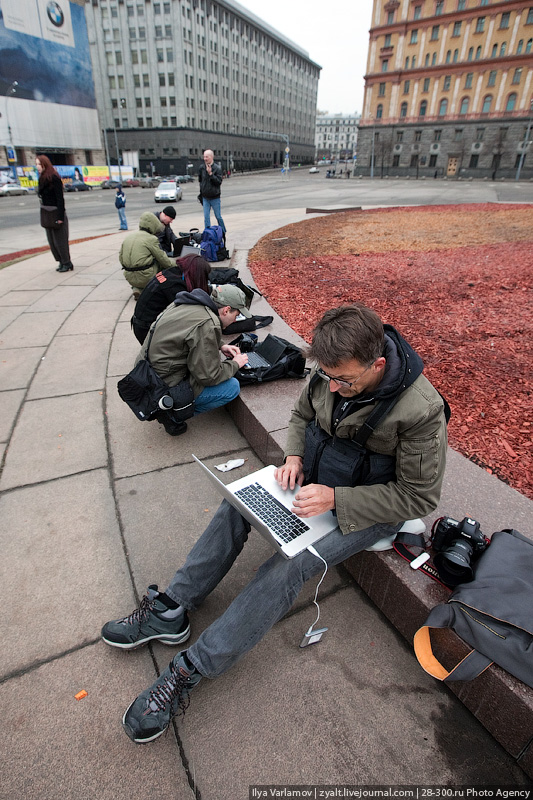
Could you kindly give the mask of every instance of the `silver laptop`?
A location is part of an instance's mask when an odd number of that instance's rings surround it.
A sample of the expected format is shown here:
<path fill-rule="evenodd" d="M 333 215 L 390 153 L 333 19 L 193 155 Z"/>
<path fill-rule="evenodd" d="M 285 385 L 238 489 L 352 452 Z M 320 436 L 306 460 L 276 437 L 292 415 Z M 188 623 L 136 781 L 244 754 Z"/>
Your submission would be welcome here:
<path fill-rule="evenodd" d="M 275 466 L 271 465 L 226 485 L 200 460 L 192 453 L 193 458 L 199 464 L 215 487 L 226 500 L 287 559 L 293 558 L 309 546 L 314 544 L 337 527 L 338 523 L 334 514 L 330 512 L 304 519 L 298 517 L 291 511 L 293 500 L 299 489 L 283 491 L 274 477 Z"/>

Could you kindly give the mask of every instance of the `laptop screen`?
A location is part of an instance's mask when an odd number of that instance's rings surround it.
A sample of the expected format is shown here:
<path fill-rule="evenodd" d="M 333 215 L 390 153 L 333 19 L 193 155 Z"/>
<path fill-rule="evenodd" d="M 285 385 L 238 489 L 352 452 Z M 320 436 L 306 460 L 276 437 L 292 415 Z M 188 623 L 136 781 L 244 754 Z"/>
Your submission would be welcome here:
<path fill-rule="evenodd" d="M 256 354 L 257 353 L 267 360 L 271 365 L 276 363 L 281 357 L 287 346 L 269 334 L 255 349 Z"/>

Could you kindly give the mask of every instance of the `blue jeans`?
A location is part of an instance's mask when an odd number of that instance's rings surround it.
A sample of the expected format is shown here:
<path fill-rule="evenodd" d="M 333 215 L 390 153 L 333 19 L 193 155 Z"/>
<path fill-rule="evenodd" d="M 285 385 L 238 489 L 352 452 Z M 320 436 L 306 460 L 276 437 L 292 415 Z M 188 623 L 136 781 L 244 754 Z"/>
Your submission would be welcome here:
<path fill-rule="evenodd" d="M 120 229 L 123 230 L 128 230 L 128 226 L 126 216 L 125 208 L 123 207 L 117 209 L 119 217 L 120 225 Z"/>
<path fill-rule="evenodd" d="M 203 197 L 204 223 L 204 227 L 208 227 L 211 225 L 210 218 L 211 207 L 212 208 L 218 223 L 225 234 L 226 230 L 221 214 L 221 204 L 220 197 L 216 198 L 207 198 Z"/>
<path fill-rule="evenodd" d="M 276 553 L 258 569 L 253 579 L 233 601 L 224 613 L 207 628 L 186 652 L 196 669 L 205 677 L 214 678 L 223 674 L 262 639 L 274 624 L 289 611 L 305 582 L 323 571 L 324 564 L 307 550 L 289 561 Z M 250 532 L 250 526 L 238 512 L 224 500 L 207 528 L 191 550 L 183 567 L 178 571 L 165 591 L 167 595 L 190 611 L 194 611 L 225 576 L 242 550 Z M 379 523 L 364 530 L 345 535 L 337 528 L 316 544 L 315 548 L 331 567 L 341 562 L 379 540 L 396 532 L 402 526 Z"/>
<path fill-rule="evenodd" d="M 240 392 L 240 385 L 237 379 L 233 377 L 214 386 L 205 387 L 200 394 L 195 400 L 195 415 L 200 414 L 218 407 L 225 405 L 238 396 Z"/>

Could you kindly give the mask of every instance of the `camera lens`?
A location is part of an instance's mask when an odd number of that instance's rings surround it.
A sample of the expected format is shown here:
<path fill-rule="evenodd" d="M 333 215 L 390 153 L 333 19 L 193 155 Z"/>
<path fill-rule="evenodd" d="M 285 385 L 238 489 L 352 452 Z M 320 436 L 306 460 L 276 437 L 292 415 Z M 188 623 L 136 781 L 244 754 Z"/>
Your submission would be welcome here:
<path fill-rule="evenodd" d="M 464 539 L 458 539 L 451 542 L 450 547 L 436 554 L 434 558 L 435 567 L 443 581 L 449 585 L 453 586 L 473 580 L 473 572 L 470 562 L 473 552 L 473 548 L 471 544 Z"/>
<path fill-rule="evenodd" d="M 160 398 L 158 405 L 161 409 L 167 411 L 173 409 L 173 399 L 169 395 L 165 395 Z"/>

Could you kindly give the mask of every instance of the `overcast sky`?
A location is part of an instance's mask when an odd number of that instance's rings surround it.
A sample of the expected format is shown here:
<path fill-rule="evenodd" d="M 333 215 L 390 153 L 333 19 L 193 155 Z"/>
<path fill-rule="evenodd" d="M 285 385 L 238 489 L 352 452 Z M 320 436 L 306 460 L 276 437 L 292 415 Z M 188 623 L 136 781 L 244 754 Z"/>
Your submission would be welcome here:
<path fill-rule="evenodd" d="M 309 53 L 310 58 L 322 67 L 318 91 L 318 109 L 334 114 L 362 112 L 364 85 L 363 77 L 366 68 L 372 0 L 295 0 L 237 0 L 241 5 L 252 12 Z"/>

